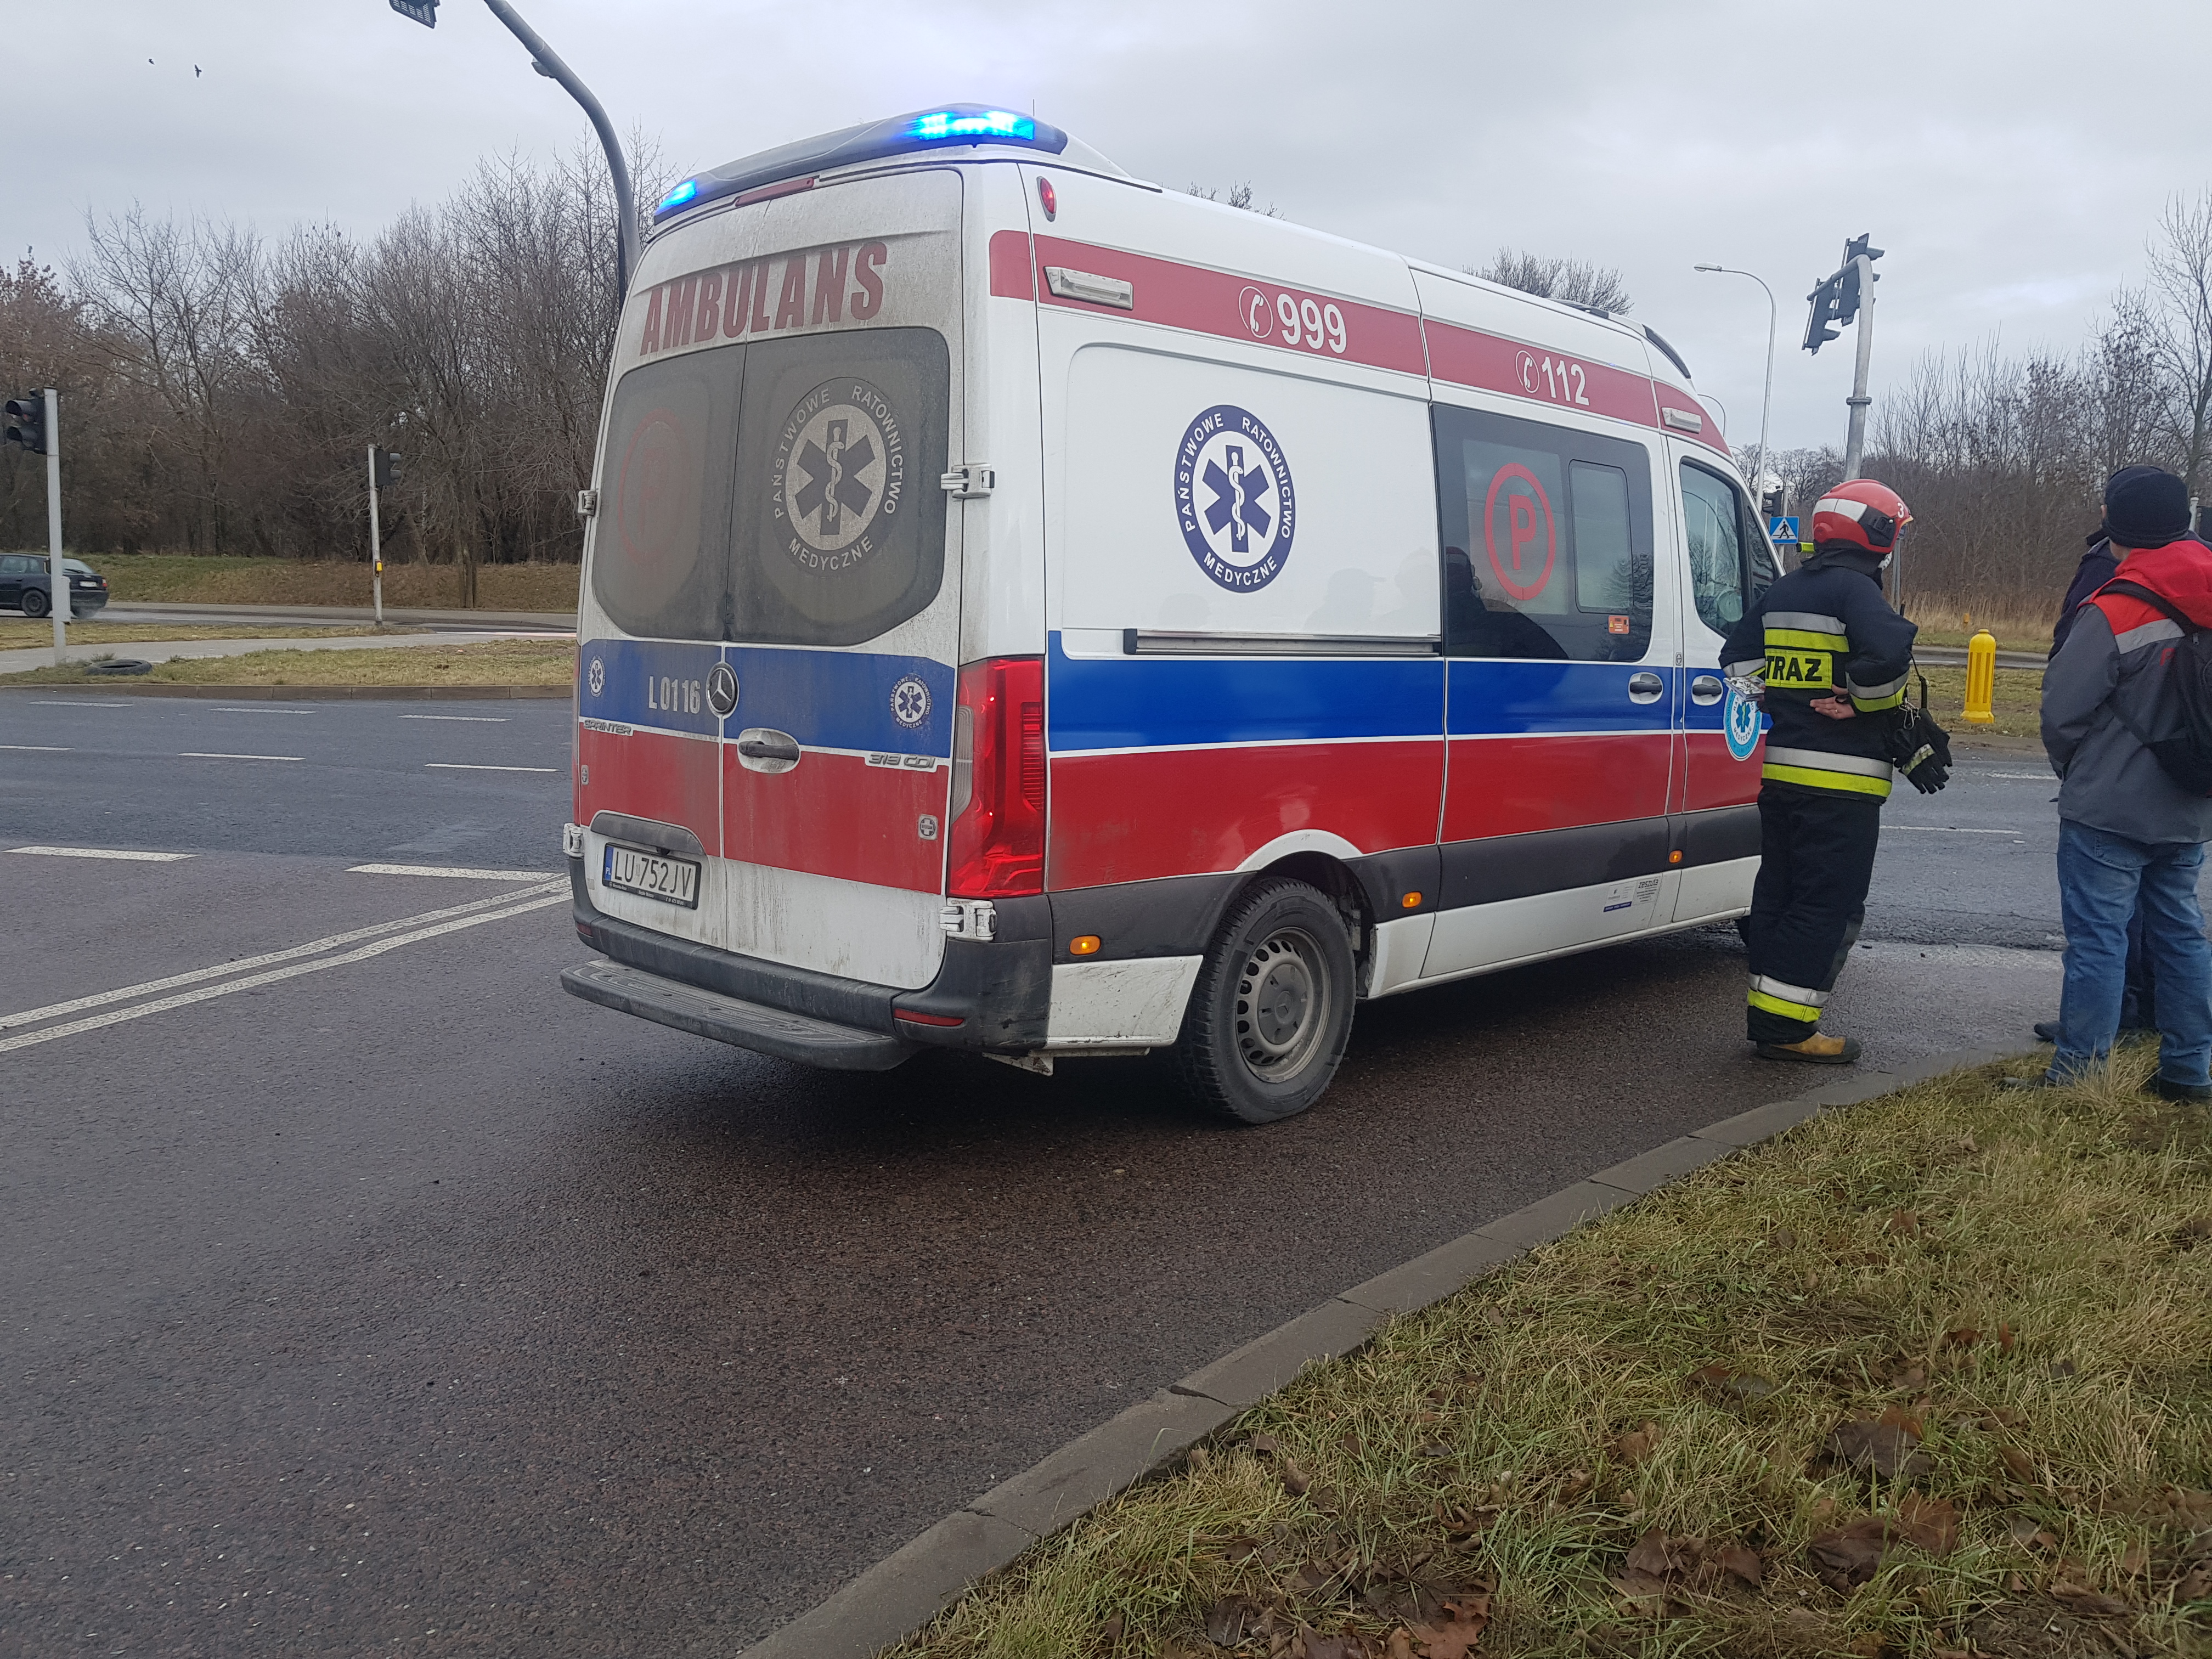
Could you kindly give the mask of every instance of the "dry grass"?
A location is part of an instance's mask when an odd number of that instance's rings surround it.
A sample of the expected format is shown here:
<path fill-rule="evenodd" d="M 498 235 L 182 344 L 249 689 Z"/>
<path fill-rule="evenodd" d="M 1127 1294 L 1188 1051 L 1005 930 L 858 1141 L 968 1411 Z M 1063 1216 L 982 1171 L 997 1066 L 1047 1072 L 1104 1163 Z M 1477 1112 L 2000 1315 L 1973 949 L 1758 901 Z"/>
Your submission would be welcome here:
<path fill-rule="evenodd" d="M 70 646 L 198 639 L 298 638 L 304 632 L 300 627 L 112 623 L 71 620 L 66 633 Z M 52 645 L 52 620 L 0 617 L 0 649 Z M 371 625 L 360 627 L 317 627 L 308 630 L 319 637 L 361 636 L 379 632 Z"/>
<path fill-rule="evenodd" d="M 894 1652 L 902 1659 L 1458 1654 L 1438 1604 L 1454 1601 L 1485 1655 L 2200 1654 L 2212 1650 L 2212 1132 L 2206 1113 L 2139 1093 L 2151 1056 L 2134 1049 L 2094 1086 L 2022 1096 L 1997 1091 L 1995 1070 L 1960 1074 L 1817 1121 L 1577 1231 L 1306 1376 L 1146 1483 L 1036 1546 Z M 1857 1584 L 1825 1582 L 1808 1547 L 1862 1517 L 1887 1518 L 1893 1536 Z M 1888 1412 L 1896 1448 L 1925 1464 L 1888 1479 L 1838 1459 L 1834 1431 Z"/>
<path fill-rule="evenodd" d="M 1923 596 L 1907 592 L 1906 611 L 1918 626 L 1920 642 L 1964 647 L 1973 633 L 1985 628 L 1995 636 L 2000 651 L 2047 651 L 2063 592 L 2051 592 L 2046 604 L 2024 605 L 2015 601 L 2002 607 L 1967 603 L 1943 596 Z"/>
<path fill-rule="evenodd" d="M 1992 705 L 1995 719 L 1992 723 L 1970 725 L 1962 719 L 1966 672 L 1964 667 L 1931 666 L 1923 670 L 1928 681 L 1930 714 L 1956 738 L 1994 735 L 2039 740 L 2039 710 L 2043 672 L 1998 668 L 1994 676 Z M 1910 695 L 1917 702 L 1919 694 L 1917 680 L 1909 683 Z"/>
<path fill-rule="evenodd" d="M 182 659 L 155 665 L 149 675 L 120 684 L 168 683 L 207 685 L 337 685 L 394 686 L 487 685 L 567 686 L 574 678 L 575 645 L 570 639 L 553 638 L 489 641 L 477 644 L 325 651 L 300 650 L 258 652 L 223 658 Z M 100 684 L 74 665 L 0 677 L 0 684 Z"/>
<path fill-rule="evenodd" d="M 366 606 L 372 601 L 372 571 L 367 562 L 168 555 L 111 555 L 87 560 L 108 580 L 113 602 L 302 605 Z M 477 609 L 572 613 L 576 608 L 580 567 L 573 564 L 528 563 L 478 568 Z M 448 608 L 459 606 L 461 571 L 458 566 L 386 562 L 384 586 L 385 604 L 391 607 Z"/>

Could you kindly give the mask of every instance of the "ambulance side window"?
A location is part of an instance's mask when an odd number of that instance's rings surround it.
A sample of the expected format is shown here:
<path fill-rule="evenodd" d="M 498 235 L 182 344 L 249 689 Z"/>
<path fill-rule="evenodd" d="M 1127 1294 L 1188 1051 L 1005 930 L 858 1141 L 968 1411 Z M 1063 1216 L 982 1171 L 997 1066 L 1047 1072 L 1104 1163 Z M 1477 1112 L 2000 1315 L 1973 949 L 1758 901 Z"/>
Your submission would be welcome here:
<path fill-rule="evenodd" d="M 1753 589 L 1752 537 L 1747 533 L 1748 511 L 1732 483 L 1694 462 L 1684 461 L 1680 467 L 1682 501 L 1694 603 L 1698 617 L 1713 633 L 1726 635 L 1743 617 Z"/>
<path fill-rule="evenodd" d="M 1538 422 L 1438 404 L 1432 409 L 1443 548 L 1446 655 L 1629 662 L 1642 660 L 1649 647 L 1652 624 L 1653 544 L 1650 459 L 1641 444 Z"/>

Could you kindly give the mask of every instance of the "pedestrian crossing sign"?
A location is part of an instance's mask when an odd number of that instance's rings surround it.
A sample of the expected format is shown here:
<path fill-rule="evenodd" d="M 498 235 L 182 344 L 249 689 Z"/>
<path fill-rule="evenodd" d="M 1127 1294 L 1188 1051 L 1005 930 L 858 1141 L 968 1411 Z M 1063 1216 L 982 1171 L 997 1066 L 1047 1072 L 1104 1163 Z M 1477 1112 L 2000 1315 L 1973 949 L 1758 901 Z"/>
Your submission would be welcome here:
<path fill-rule="evenodd" d="M 1799 519 L 1795 516 L 1769 518 L 1769 530 L 1770 540 L 1779 545 L 1793 544 L 1799 541 Z"/>

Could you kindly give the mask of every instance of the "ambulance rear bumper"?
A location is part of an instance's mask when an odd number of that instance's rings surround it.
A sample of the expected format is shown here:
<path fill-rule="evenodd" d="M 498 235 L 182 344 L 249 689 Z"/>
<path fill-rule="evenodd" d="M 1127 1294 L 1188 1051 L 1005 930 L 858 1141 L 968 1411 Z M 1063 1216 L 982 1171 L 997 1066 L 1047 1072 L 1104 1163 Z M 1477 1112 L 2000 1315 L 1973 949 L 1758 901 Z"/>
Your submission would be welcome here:
<path fill-rule="evenodd" d="M 607 961 L 599 961 L 564 969 L 560 977 L 562 988 L 580 999 L 705 1037 L 823 1068 L 855 1071 L 884 1071 L 898 1066 L 917 1051 L 915 1046 L 891 1036 L 858 1030 L 749 1002 Z"/>
<path fill-rule="evenodd" d="M 998 904 L 999 937 L 991 943 L 948 938 L 936 979 L 923 988 L 902 989 L 717 950 L 609 915 L 592 902 L 582 858 L 569 859 L 573 918 L 580 939 L 613 960 L 563 971 L 562 987 L 578 997 L 705 1036 L 804 1062 L 837 1069 L 886 1070 L 926 1046 L 1018 1054 L 1033 1051 L 1045 1043 L 1051 992 L 1049 914 L 1043 898 L 1006 900 Z"/>

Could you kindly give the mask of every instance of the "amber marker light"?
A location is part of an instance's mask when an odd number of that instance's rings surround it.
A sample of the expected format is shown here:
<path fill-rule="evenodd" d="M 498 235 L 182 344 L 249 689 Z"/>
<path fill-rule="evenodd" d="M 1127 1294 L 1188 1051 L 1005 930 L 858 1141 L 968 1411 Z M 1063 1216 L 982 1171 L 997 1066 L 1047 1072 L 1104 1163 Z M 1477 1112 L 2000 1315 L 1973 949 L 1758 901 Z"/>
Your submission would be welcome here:
<path fill-rule="evenodd" d="M 1668 862 L 1672 865 L 1679 865 L 1683 860 L 1683 853 L 1680 850 L 1670 851 Z"/>
<path fill-rule="evenodd" d="M 1071 954 L 1080 957 L 1096 954 L 1102 949 L 1102 939 L 1097 935 L 1085 934 L 1073 938 L 1068 945 Z"/>
<path fill-rule="evenodd" d="M 1401 908 L 1410 909 L 1419 908 L 1423 901 L 1423 894 L 1416 890 L 1405 893 L 1401 898 Z"/>

